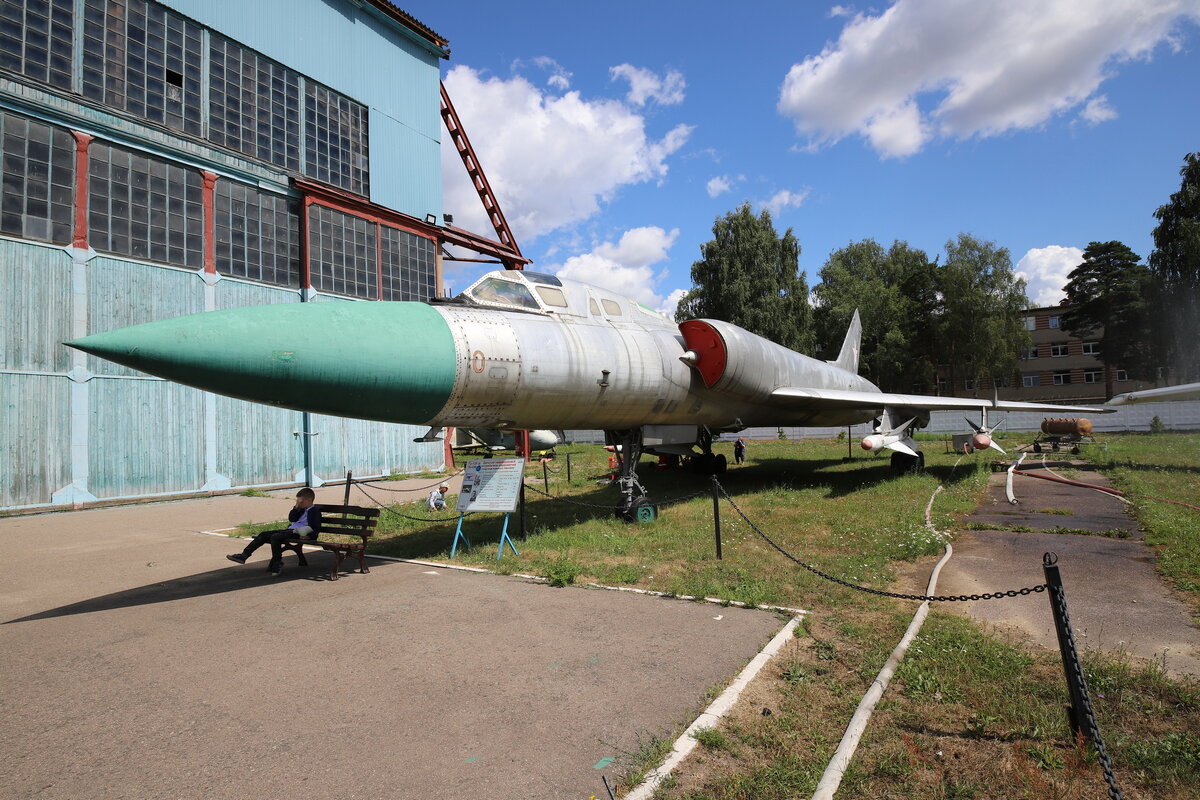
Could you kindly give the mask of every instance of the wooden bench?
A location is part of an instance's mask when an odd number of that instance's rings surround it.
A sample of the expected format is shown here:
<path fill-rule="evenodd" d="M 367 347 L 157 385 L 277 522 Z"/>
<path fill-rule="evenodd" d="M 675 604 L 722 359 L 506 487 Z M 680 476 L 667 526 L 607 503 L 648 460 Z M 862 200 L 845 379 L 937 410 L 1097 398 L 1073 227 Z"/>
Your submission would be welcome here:
<path fill-rule="evenodd" d="M 297 555 L 299 565 L 306 566 L 307 562 L 303 550 L 304 545 L 319 547 L 334 553 L 336 560 L 334 567 L 329 576 L 330 580 L 337 580 L 343 560 L 351 554 L 358 559 L 361 573 L 369 573 L 365 560 L 365 550 L 368 539 L 373 536 L 381 509 L 343 505 L 317 505 L 313 506 L 321 512 L 321 531 L 317 539 L 304 539 L 290 540 L 283 543 L 282 549 L 294 551 Z M 324 537 L 333 535 L 360 538 L 359 542 L 340 542 L 322 541 Z"/>

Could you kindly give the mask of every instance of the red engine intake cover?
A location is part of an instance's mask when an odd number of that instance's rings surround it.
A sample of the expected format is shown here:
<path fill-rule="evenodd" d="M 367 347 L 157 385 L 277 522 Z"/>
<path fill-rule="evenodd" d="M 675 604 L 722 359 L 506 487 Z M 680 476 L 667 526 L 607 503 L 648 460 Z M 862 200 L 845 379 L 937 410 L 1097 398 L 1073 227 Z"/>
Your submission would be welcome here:
<path fill-rule="evenodd" d="M 727 351 L 725 343 L 719 332 L 711 325 L 701 320 L 690 320 L 680 324 L 679 327 L 689 350 L 693 351 L 697 357 L 695 366 L 707 388 L 712 388 L 723 375 L 727 365 Z"/>

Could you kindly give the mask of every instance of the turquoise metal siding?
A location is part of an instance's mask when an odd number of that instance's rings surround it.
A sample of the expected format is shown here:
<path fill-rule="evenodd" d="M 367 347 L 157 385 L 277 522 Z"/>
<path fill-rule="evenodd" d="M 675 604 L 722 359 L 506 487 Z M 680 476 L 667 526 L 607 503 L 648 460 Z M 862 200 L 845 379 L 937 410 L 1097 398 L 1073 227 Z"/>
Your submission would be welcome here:
<path fill-rule="evenodd" d="M 317 475 L 327 481 L 343 478 L 348 470 L 358 476 L 373 476 L 440 468 L 444 463 L 442 442 L 417 443 L 412 440 L 424 434 L 426 429 L 422 427 L 374 422 L 321 415 L 312 415 L 312 430 L 320 435 L 314 437 L 314 468 Z"/>
<path fill-rule="evenodd" d="M 200 489 L 204 482 L 203 392 L 157 379 L 96 378 L 89 382 L 90 437 L 88 489 L 98 498 L 147 495 Z"/>
<path fill-rule="evenodd" d="M 215 397 L 217 420 L 217 471 L 230 479 L 234 486 L 242 486 L 293 482 L 304 466 L 301 437 L 295 434 L 302 430 L 301 413 L 217 396 Z"/>
<path fill-rule="evenodd" d="M 88 263 L 88 333 L 102 332 L 137 324 L 202 312 L 204 307 L 203 281 L 195 272 L 168 268 L 98 256 Z M 98 375 L 136 375 L 141 373 L 89 355 L 87 368 Z"/>
<path fill-rule="evenodd" d="M 442 189 L 440 168 L 430 169 L 429 164 L 440 165 L 440 141 L 420 135 L 393 119 L 373 109 L 370 116 L 371 184 L 372 200 L 381 205 L 393 208 L 423 220 L 428 212 L 440 216 L 443 211 Z"/>
<path fill-rule="evenodd" d="M 28 504 L 50 503 L 53 492 L 70 483 L 69 422 L 69 380 L 64 377 L 53 376 L 0 374 L 0 470 L 0 507 Z"/>
<path fill-rule="evenodd" d="M 32 245 L 0 239 L 0 369 L 65 372 L 70 369 L 68 351 L 60 343 L 70 338 L 71 312 L 71 258 L 62 248 Z"/>
<path fill-rule="evenodd" d="M 161 0 L 169 7 L 263 54 L 366 105 L 370 111 L 371 200 L 419 218 L 430 212 L 441 214 L 439 143 L 442 135 L 440 111 L 440 59 L 396 31 L 351 0 L 258 0 L 240 3 L 206 0 Z M 396 129 L 407 129 L 411 137 L 402 137 Z"/>
<path fill-rule="evenodd" d="M 216 285 L 216 306 L 218 310 L 252 306 L 299 302 L 300 298 L 299 291 L 294 289 L 286 289 L 223 279 Z"/>

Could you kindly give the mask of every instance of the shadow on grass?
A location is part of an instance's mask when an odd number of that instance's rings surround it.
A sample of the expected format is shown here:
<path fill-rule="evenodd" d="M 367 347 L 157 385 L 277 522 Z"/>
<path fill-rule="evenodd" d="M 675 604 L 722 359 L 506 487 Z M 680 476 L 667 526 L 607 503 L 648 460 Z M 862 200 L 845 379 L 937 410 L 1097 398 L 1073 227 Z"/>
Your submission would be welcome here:
<path fill-rule="evenodd" d="M 2 624 L 9 624 L 176 601 L 243 590 L 250 590 L 293 580 L 327 581 L 334 559 L 332 554 L 306 552 L 309 562 L 308 567 L 298 567 L 291 556 L 285 554 L 283 573 L 277 578 L 270 577 L 266 570 L 267 560 L 253 561 L 244 566 L 230 566 L 188 576 L 112 593 L 66 605 L 7 621 Z M 340 580 L 350 574 L 357 574 L 356 570 L 352 573 L 342 572 Z M 371 568 L 388 564 L 376 562 Z"/>

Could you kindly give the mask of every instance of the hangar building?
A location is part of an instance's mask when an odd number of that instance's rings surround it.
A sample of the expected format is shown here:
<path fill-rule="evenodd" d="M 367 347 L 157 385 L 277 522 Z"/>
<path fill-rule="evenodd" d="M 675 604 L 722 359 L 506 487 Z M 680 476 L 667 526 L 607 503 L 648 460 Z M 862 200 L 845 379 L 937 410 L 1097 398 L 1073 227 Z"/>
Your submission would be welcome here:
<path fill-rule="evenodd" d="M 62 347 L 63 341 L 128 325 L 209 310 L 273 303 L 425 300 L 439 293 L 442 243 L 460 238 L 442 217 L 440 61 L 449 55 L 446 40 L 386 0 L 0 0 L 0 141 L 3 175 L 0 244 L 0 509 L 67 505 L 311 481 L 439 468 L 445 460 L 441 444 L 413 442 L 424 430 L 282 410 L 230 400 L 150 377 Z"/>

